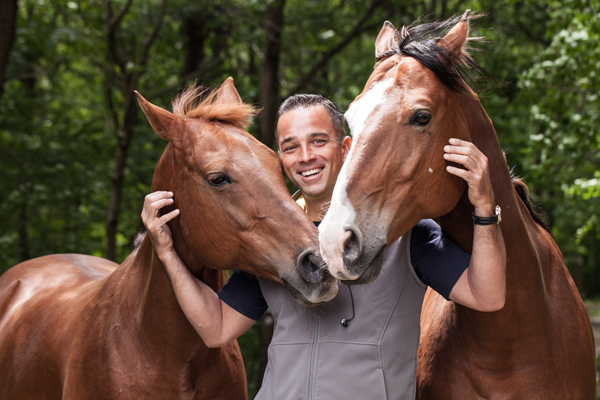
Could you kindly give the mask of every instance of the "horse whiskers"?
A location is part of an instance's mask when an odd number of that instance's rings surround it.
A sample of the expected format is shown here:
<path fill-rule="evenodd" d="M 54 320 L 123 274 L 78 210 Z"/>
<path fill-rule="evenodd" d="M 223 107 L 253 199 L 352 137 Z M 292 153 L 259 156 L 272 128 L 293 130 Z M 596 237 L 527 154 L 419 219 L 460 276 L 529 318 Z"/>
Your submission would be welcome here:
<path fill-rule="evenodd" d="M 329 209 L 331 204 L 331 201 L 328 201 L 323 204 L 321 208 L 322 208 L 321 211 L 318 216 L 322 220 L 325 216 Z"/>

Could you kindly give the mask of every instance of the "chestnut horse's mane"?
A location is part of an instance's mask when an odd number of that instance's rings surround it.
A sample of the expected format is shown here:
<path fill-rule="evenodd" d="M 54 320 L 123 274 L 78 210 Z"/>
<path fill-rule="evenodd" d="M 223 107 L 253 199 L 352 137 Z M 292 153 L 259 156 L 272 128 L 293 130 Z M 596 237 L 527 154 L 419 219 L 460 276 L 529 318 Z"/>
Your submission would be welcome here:
<path fill-rule="evenodd" d="M 467 16 L 455 16 L 443 21 L 435 21 L 427 23 L 422 23 L 422 18 L 418 19 L 407 28 L 403 27 L 399 32 L 399 43 L 397 47 L 377 57 L 378 62 L 385 58 L 394 55 L 410 56 L 416 59 L 429 69 L 434 72 L 444 85 L 456 92 L 463 93 L 469 91 L 465 81 L 474 79 L 468 72 L 467 68 L 474 70 L 480 78 L 496 80 L 476 62 L 466 50 L 477 50 L 474 48 L 465 46 L 459 55 L 455 53 L 440 44 L 440 35 L 453 27 L 463 19 L 473 20 L 484 15 L 482 14 L 475 14 Z M 467 41 L 485 41 L 484 37 L 468 37 Z"/>
<path fill-rule="evenodd" d="M 218 98 L 218 89 L 209 90 L 197 84 L 193 84 L 174 99 L 172 103 L 174 114 L 181 119 L 192 118 L 202 118 L 211 121 L 218 121 L 230 123 L 244 129 L 251 123 L 253 117 L 258 114 L 258 109 L 251 105 L 239 102 L 220 102 Z"/>

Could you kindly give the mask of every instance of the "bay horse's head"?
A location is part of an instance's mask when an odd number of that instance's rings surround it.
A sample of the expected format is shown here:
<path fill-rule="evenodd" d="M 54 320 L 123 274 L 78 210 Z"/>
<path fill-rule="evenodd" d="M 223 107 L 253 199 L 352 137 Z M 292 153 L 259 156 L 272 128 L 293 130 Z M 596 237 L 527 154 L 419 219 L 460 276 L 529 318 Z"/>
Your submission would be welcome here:
<path fill-rule="evenodd" d="M 200 89 L 192 87 L 180 95 L 173 103 L 173 113 L 151 104 L 138 94 L 139 103 L 156 133 L 169 143 L 155 170 L 152 186 L 152 191 L 167 190 L 174 192 L 174 204 L 164 211 L 180 208 L 180 216 L 169 222 L 177 252 L 194 275 L 201 279 L 206 267 L 223 270 L 237 268 L 262 277 L 283 283 L 295 299 L 302 304 L 312 304 L 330 300 L 337 292 L 337 282 L 328 272 L 319 254 L 316 227 L 289 194 L 284 181 L 279 156 L 243 129 L 256 111 L 252 106 L 243 103 L 233 84 L 233 78 L 228 78 L 219 89 L 203 97 Z"/>
<path fill-rule="evenodd" d="M 410 229 L 422 218 L 435 218 L 449 213 L 457 204 L 467 185 L 463 180 L 447 172 L 443 149 L 451 137 L 469 140 L 467 118 L 461 105 L 466 97 L 477 98 L 458 73 L 457 66 L 468 65 L 482 71 L 463 49 L 468 37 L 468 21 L 473 18 L 468 11 L 462 17 L 405 28 L 399 32 L 392 24 L 386 21 L 376 41 L 377 63 L 361 94 L 353 101 L 345 115 L 353 137 L 353 144 L 338 178 L 329 210 L 319 228 L 322 254 L 334 276 L 341 279 L 364 283 L 375 279 L 380 271 L 385 247 Z M 436 41 L 433 35 L 448 27 L 452 27 L 444 37 Z"/>

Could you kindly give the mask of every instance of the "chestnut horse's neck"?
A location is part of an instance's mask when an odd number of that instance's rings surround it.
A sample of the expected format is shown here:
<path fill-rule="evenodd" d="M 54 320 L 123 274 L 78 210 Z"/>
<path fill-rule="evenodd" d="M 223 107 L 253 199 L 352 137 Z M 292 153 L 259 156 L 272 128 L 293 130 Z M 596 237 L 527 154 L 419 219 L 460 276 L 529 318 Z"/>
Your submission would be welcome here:
<path fill-rule="evenodd" d="M 470 139 L 488 158 L 489 169 L 496 202 L 502 209 L 502 217 L 501 228 L 507 252 L 507 299 L 503 312 L 510 313 L 517 310 L 520 302 L 527 300 L 534 309 L 543 304 L 533 304 L 533 299 L 544 299 L 543 277 L 536 251 L 536 243 L 540 229 L 534 221 L 513 186 L 507 164 L 492 124 L 475 94 L 471 93 L 458 96 L 467 122 Z M 440 224 L 447 235 L 466 251 L 471 252 L 473 240 L 473 225 L 471 219 L 473 208 L 468 198 L 467 188 L 455 209 L 448 214 L 439 218 Z"/>
<path fill-rule="evenodd" d="M 198 350 L 206 349 L 199 336 L 187 320 L 176 298 L 164 268 L 153 248 L 150 238 L 146 236 L 138 250 L 125 260 L 118 269 L 119 273 L 115 279 L 117 296 L 121 299 L 120 317 L 129 319 L 144 346 L 156 346 L 170 352 L 189 355 L 196 354 Z M 176 218 L 170 224 L 175 248 L 186 266 L 190 268 L 195 276 L 216 292 L 220 289 L 224 281 L 223 271 L 206 268 L 193 256 L 201 253 L 201 249 L 194 249 L 193 255 L 186 243 Z M 181 195 L 181 185 L 178 180 L 183 174 L 175 167 L 171 144 L 169 145 L 157 165 L 153 181 L 152 190 L 170 190 Z"/>

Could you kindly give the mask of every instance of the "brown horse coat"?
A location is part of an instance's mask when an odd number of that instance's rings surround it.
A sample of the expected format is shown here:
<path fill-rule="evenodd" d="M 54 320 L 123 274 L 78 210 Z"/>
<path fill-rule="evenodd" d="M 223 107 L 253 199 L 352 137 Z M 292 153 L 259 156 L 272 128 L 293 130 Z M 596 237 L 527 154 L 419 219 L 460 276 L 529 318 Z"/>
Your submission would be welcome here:
<path fill-rule="evenodd" d="M 451 137 L 472 142 L 487 156 L 495 200 L 502 209 L 501 229 L 507 253 L 507 289 L 505 306 L 501 311 L 487 313 L 475 311 L 446 300 L 431 290 L 426 294 L 421 315 L 421 338 L 418 354 L 417 397 L 421 399 L 593 399 L 595 394 L 595 357 L 592 330 L 584 305 L 566 267 L 560 251 L 550 236 L 533 218 L 524 199 L 517 194 L 492 124 L 477 96 L 456 73 L 456 65 L 476 65 L 463 48 L 468 36 L 469 11 L 463 17 L 398 31 L 387 21 L 377 39 L 376 50 L 378 61 L 364 89 L 346 113 L 352 132 L 354 142 L 336 185 L 328 214 L 320 226 L 321 246 L 329 265 L 360 281 L 369 280 L 379 273 L 382 250 L 423 218 L 438 218 L 444 233 L 465 250 L 471 252 L 473 241 L 472 207 L 465 182 L 447 172 L 443 148 Z M 430 122 L 424 125 L 414 124 L 414 117 L 420 112 L 431 114 Z M 443 28 L 453 27 L 440 41 L 432 40 Z M 342 237 L 349 237 L 352 242 L 340 243 Z M 424 62 L 436 68 L 435 74 Z"/>
<path fill-rule="evenodd" d="M 165 271 L 147 236 L 140 246 L 120 265 L 100 258 L 74 254 L 52 255 L 23 262 L 0 276 L 0 399 L 242 399 L 247 397 L 246 377 L 238 344 L 234 341 L 220 348 L 207 348 L 184 315 L 171 288 Z M 194 275 L 216 292 L 223 285 L 223 269 L 238 268 L 286 284 L 296 299 L 303 304 L 328 300 L 337 293 L 337 282 L 326 272 L 318 254 L 317 229 L 291 198 L 285 186 L 278 156 L 240 128 L 253 111 L 240 98 L 230 77 L 218 90 L 194 107 L 198 90 L 187 91 L 175 102 L 176 116 L 147 102 L 140 95 L 140 103 L 156 132 L 170 142 L 156 168 L 152 190 L 172 190 L 181 216 L 169 222 L 177 252 Z M 209 181 L 216 174 L 226 177 L 226 184 L 215 187 Z"/>

